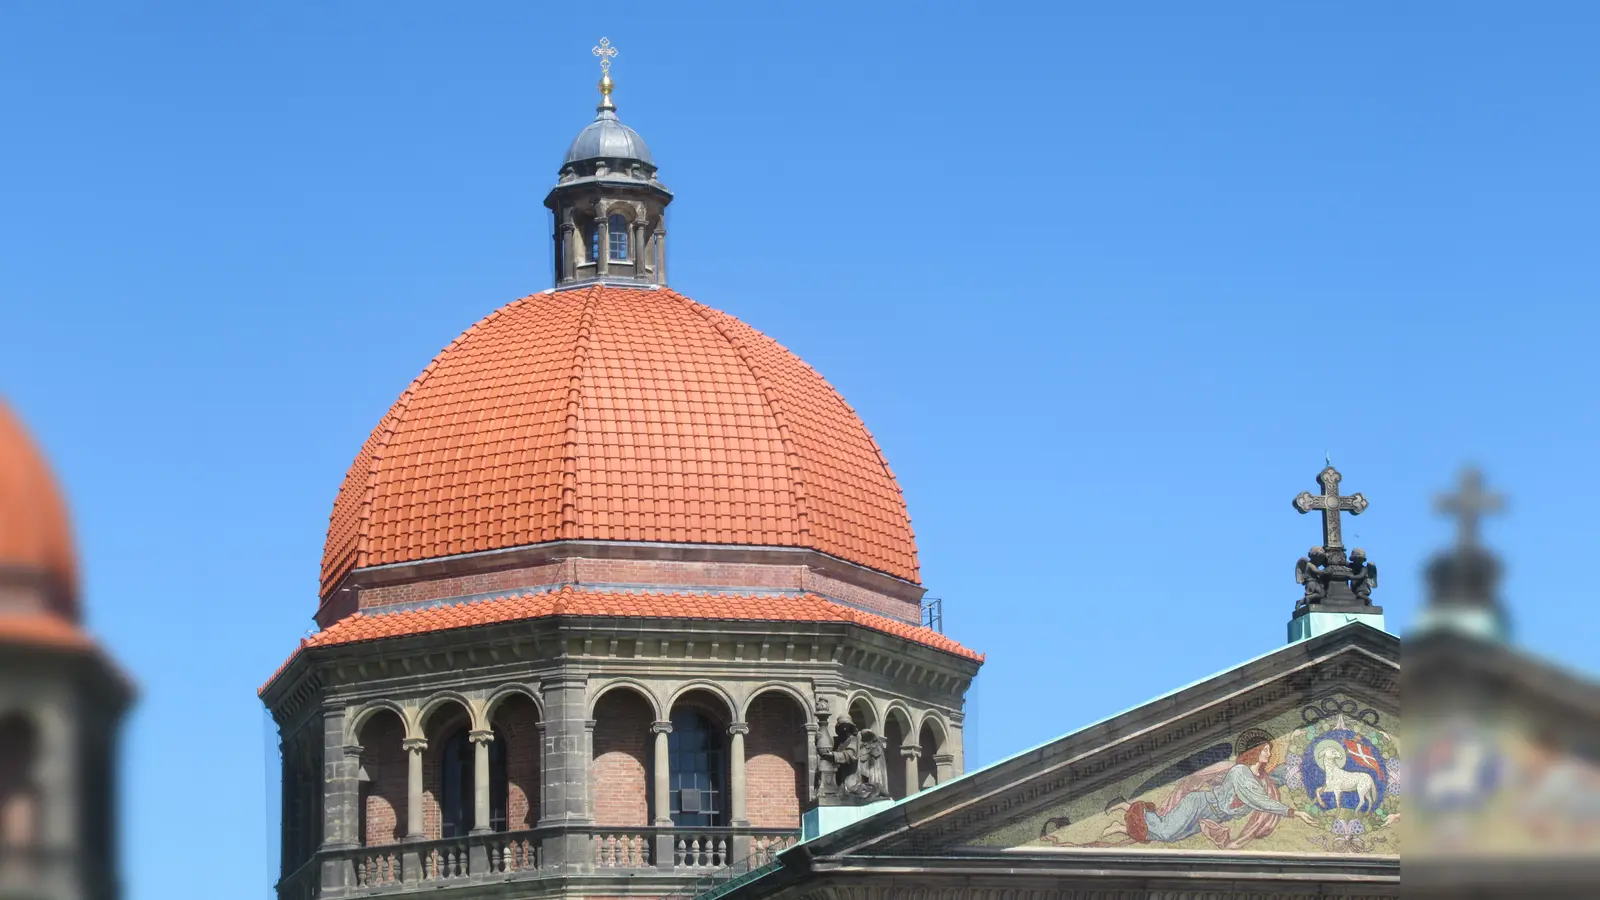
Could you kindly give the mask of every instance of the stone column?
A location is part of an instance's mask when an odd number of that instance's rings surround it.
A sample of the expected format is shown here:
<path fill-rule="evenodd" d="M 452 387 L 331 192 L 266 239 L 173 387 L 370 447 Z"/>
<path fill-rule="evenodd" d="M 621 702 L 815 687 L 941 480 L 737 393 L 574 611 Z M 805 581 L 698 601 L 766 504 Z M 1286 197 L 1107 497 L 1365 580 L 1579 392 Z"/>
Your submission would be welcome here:
<path fill-rule="evenodd" d="M 642 281 L 647 278 L 646 265 L 646 223 L 642 220 L 635 223 L 632 230 L 630 253 L 630 257 L 633 263 L 635 277 Z"/>
<path fill-rule="evenodd" d="M 540 805 L 539 827 L 585 827 L 592 823 L 589 793 L 589 770 L 592 758 L 587 715 L 587 674 L 562 672 L 545 679 L 541 685 L 545 714 L 544 763 L 541 773 L 544 802 Z M 592 863 L 590 838 L 586 831 L 552 833 L 543 839 L 544 867 L 570 874 L 581 871 Z"/>
<path fill-rule="evenodd" d="M 423 758 L 428 742 L 423 738 L 405 738 L 402 743 L 403 749 L 407 751 L 408 767 L 407 802 L 407 842 L 415 843 L 425 840 L 423 808 Z M 401 864 L 403 880 L 408 883 L 419 883 L 422 878 L 422 868 L 421 855 L 416 849 L 404 848 L 401 855 Z"/>
<path fill-rule="evenodd" d="M 609 240 L 609 213 L 601 212 L 597 219 L 595 235 L 596 245 L 595 253 L 596 263 L 596 277 L 605 276 L 608 272 Z"/>
<path fill-rule="evenodd" d="M 673 866 L 674 839 L 670 809 L 670 755 L 669 736 L 672 730 L 671 721 L 657 721 L 651 724 L 651 731 L 654 736 L 652 767 L 652 795 L 653 821 L 657 831 L 654 846 L 655 862 L 658 867 L 669 869 Z"/>
<path fill-rule="evenodd" d="M 490 745 L 494 738 L 493 732 L 486 730 L 474 730 L 469 733 L 468 738 L 474 749 L 474 812 L 472 832 L 477 833 L 486 833 L 492 830 L 490 800 L 491 775 L 490 770 Z"/>
<path fill-rule="evenodd" d="M 654 282 L 658 284 L 666 284 L 666 265 L 665 242 L 666 232 L 664 228 L 658 228 L 655 233 L 655 254 L 656 272 Z"/>
<path fill-rule="evenodd" d="M 407 837 L 414 840 L 425 839 L 423 807 L 423 761 L 428 742 L 423 738 L 407 738 L 401 743 L 408 755 L 407 811 Z"/>
<path fill-rule="evenodd" d="M 735 862 L 745 860 L 750 854 L 750 835 L 744 830 L 750 826 L 747 807 L 747 782 L 745 737 L 750 731 L 749 723 L 734 723 L 727 728 L 730 736 L 729 749 L 729 766 L 730 824 L 737 830 L 731 840 L 731 860 Z"/>
<path fill-rule="evenodd" d="M 561 230 L 561 250 L 556 277 L 558 283 L 573 279 L 576 274 L 576 255 L 578 250 L 574 245 L 575 227 L 571 221 L 565 221 L 559 226 Z"/>
<path fill-rule="evenodd" d="M 748 825 L 745 738 L 750 729 L 748 723 L 736 723 L 727 727 L 730 738 L 729 761 L 730 823 L 736 827 Z"/>
<path fill-rule="evenodd" d="M 920 791 L 919 763 L 921 752 L 920 746 L 903 746 L 900 751 L 904 761 L 904 775 L 905 797 L 911 797 Z"/>
<path fill-rule="evenodd" d="M 956 774 L 955 770 L 956 758 L 954 754 L 935 754 L 933 760 L 936 767 L 935 775 L 937 783 L 941 784 L 950 780 Z"/>

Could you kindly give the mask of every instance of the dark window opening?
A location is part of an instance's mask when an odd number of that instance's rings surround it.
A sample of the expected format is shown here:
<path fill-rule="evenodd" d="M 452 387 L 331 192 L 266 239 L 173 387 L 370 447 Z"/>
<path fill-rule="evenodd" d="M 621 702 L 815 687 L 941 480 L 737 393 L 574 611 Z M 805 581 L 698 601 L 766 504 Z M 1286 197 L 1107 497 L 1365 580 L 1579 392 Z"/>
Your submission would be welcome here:
<path fill-rule="evenodd" d="M 726 823 L 722 805 L 725 774 L 725 753 L 720 733 L 706 716 L 694 711 L 678 711 L 671 716 L 672 730 L 669 736 L 670 812 L 673 824 L 680 827 L 719 826 Z"/>
<path fill-rule="evenodd" d="M 475 825 L 475 751 L 464 726 L 454 733 L 446 745 L 442 763 L 441 782 L 441 837 L 458 837 L 467 835 Z M 497 730 L 489 746 L 489 770 L 490 830 L 505 831 L 507 827 L 508 785 L 506 770 L 504 736 Z"/>

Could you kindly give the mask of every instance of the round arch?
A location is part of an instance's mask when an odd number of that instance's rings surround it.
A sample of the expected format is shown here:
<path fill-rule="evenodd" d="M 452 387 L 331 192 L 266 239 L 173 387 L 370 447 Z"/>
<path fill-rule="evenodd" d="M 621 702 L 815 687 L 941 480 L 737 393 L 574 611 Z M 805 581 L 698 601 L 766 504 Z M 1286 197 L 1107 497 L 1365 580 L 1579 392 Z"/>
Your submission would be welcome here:
<path fill-rule="evenodd" d="M 666 705 L 667 711 L 667 718 L 671 718 L 671 712 L 685 695 L 701 690 L 719 699 L 723 705 L 722 712 L 726 714 L 728 724 L 743 721 L 740 705 L 736 703 L 725 689 L 709 681 L 697 680 L 680 686 L 674 691 Z"/>
<path fill-rule="evenodd" d="M 375 715 L 388 710 L 398 717 L 403 733 L 410 734 L 410 718 L 406 711 L 400 704 L 388 699 L 374 699 L 362 705 L 349 717 L 343 741 L 346 746 L 359 745 L 361 732 Z"/>
<path fill-rule="evenodd" d="M 740 707 L 738 721 L 743 722 L 747 721 L 750 708 L 763 694 L 775 692 L 786 695 L 797 703 L 803 715 L 810 721 L 812 702 L 798 689 L 789 683 L 774 681 L 769 681 L 756 686 L 747 691 Z"/>
<path fill-rule="evenodd" d="M 854 720 L 858 709 L 864 710 L 867 721 L 857 723 L 864 729 L 879 730 L 881 717 L 872 697 L 864 691 L 856 691 L 847 698 L 843 715 L 848 718 Z"/>
<path fill-rule="evenodd" d="M 635 679 L 629 678 L 614 678 L 606 681 L 597 688 L 589 699 L 586 717 L 591 720 L 596 718 L 595 712 L 602 698 L 615 690 L 629 690 L 639 695 L 649 706 L 656 721 L 664 720 L 663 706 L 659 697 L 649 686 Z"/>
<path fill-rule="evenodd" d="M 907 740 L 911 740 L 917 733 L 914 727 L 918 720 L 903 701 L 893 700 L 886 705 L 883 716 L 883 728 L 886 733 L 890 722 L 896 722 L 900 726 L 902 736 Z"/>
<path fill-rule="evenodd" d="M 948 725 L 938 713 L 930 711 L 923 716 L 917 727 L 916 738 L 920 743 L 924 731 L 931 730 L 934 741 L 936 753 L 947 753 L 950 730 Z"/>
<path fill-rule="evenodd" d="M 456 691 L 441 691 L 429 697 L 418 710 L 407 736 L 414 738 L 425 738 L 428 722 L 440 709 L 451 703 L 458 704 L 467 715 L 469 728 L 473 730 L 482 730 L 484 726 L 480 723 L 477 706 L 464 695 Z"/>
<path fill-rule="evenodd" d="M 492 727 L 494 713 L 501 703 L 513 696 L 520 695 L 530 700 L 534 707 L 538 721 L 543 722 L 545 715 L 542 699 L 538 692 L 521 683 L 509 683 L 494 689 L 483 706 L 482 719 L 487 727 Z"/>

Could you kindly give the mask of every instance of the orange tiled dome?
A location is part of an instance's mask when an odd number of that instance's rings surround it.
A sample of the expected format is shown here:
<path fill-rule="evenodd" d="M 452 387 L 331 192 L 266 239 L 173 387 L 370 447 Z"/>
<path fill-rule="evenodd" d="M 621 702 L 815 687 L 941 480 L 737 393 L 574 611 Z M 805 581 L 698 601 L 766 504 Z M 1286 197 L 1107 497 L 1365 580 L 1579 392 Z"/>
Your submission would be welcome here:
<path fill-rule="evenodd" d="M 77 616 L 76 597 L 76 561 L 66 507 L 47 463 L 23 425 L 4 400 L 0 398 L 0 568 L 40 574 L 54 582 L 50 604 L 56 612 L 75 620 Z"/>
<path fill-rule="evenodd" d="M 325 597 L 354 569 L 570 539 L 786 546 L 812 549 L 913 582 L 918 579 L 915 543 L 902 493 L 876 442 L 848 404 L 816 371 L 771 339 L 738 320 L 665 289 L 590 286 L 524 297 L 489 315 L 444 349 L 402 395 L 365 442 L 335 499 L 322 565 L 322 592 Z"/>

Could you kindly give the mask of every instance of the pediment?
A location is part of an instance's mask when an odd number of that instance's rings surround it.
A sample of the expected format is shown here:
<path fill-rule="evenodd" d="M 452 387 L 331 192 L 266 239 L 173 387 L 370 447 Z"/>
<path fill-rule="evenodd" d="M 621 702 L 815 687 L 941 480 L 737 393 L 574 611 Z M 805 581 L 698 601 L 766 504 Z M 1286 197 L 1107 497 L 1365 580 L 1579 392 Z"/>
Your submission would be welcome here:
<path fill-rule="evenodd" d="M 1388 856 L 1399 852 L 1398 822 L 1404 793 L 1400 777 L 1399 640 L 1388 634 L 1360 625 L 1294 644 L 937 788 L 813 843 L 813 856 L 975 853 L 1036 854 L 1162 851 L 1364 855 Z"/>

